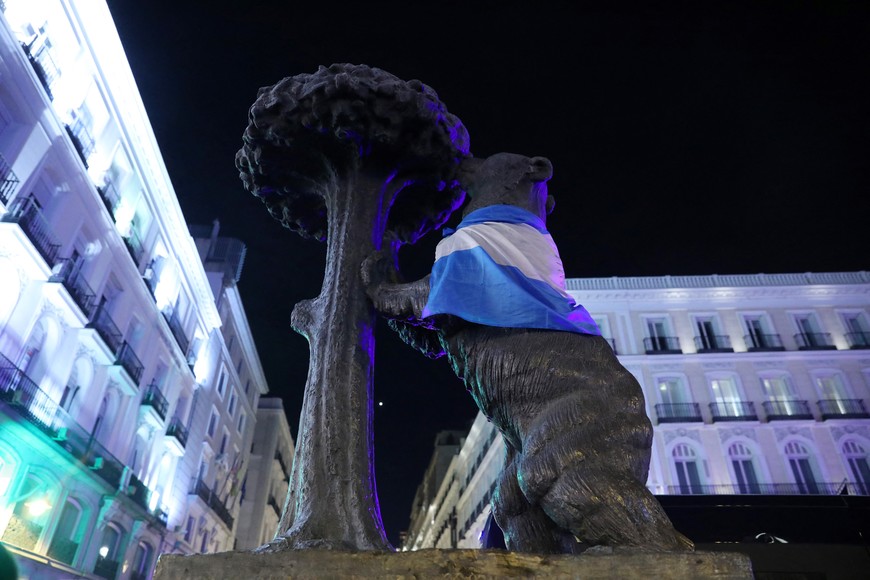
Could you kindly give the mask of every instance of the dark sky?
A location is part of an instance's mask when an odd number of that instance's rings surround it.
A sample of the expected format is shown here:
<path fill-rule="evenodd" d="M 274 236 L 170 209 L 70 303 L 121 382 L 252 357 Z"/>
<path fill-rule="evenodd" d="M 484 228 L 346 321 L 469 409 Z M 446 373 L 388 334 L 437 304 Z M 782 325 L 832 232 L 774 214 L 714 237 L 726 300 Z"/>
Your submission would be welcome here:
<path fill-rule="evenodd" d="M 430 85 L 468 128 L 476 157 L 503 151 L 550 157 L 556 170 L 550 188 L 558 203 L 548 223 L 570 277 L 866 270 L 868 265 L 868 193 L 870 189 L 870 13 L 865 2 L 711 2 L 663 3 L 493 2 L 208 2 L 108 0 L 186 219 L 193 224 L 221 219 L 222 234 L 243 239 L 249 249 L 240 287 L 272 394 L 282 397 L 295 435 L 309 360 L 306 341 L 291 331 L 288 318 L 295 302 L 319 294 L 325 247 L 282 229 L 242 186 L 233 162 L 257 88 L 336 62 L 366 64 Z M 375 424 L 377 475 L 383 517 L 392 541 L 407 525 L 411 502 L 439 429 L 467 429 L 477 409 L 444 361 L 430 361 L 412 352 L 382 326 L 377 334 L 376 407 Z M 432 236 L 402 254 L 409 277 L 423 274 L 430 265 L 437 236 Z"/>

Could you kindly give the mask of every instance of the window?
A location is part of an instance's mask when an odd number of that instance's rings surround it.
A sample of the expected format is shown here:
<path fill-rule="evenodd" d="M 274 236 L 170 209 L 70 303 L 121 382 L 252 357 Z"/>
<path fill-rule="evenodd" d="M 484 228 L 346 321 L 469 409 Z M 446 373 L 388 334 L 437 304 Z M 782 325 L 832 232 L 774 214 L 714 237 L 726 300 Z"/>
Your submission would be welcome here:
<path fill-rule="evenodd" d="M 731 377 L 716 377 L 710 379 L 710 385 L 712 393 L 714 415 L 721 417 L 744 417 L 752 414 L 750 404 L 744 402 L 735 378 Z"/>
<path fill-rule="evenodd" d="M 225 394 L 226 388 L 227 378 L 225 370 L 221 369 L 218 380 L 217 385 L 217 391 L 221 399 L 223 399 Z"/>
<path fill-rule="evenodd" d="M 241 412 L 240 415 L 238 422 L 238 431 L 240 434 L 244 434 L 244 430 L 246 421 L 246 416 L 244 412 Z"/>
<path fill-rule="evenodd" d="M 144 579 L 150 570 L 152 555 L 154 550 L 147 542 L 139 542 L 133 560 L 133 573 Z"/>
<path fill-rule="evenodd" d="M 866 495 L 870 495 L 870 464 L 867 463 L 870 456 L 867 451 L 861 444 L 854 440 L 846 440 L 842 446 L 842 450 L 851 473 L 860 493 Z"/>
<path fill-rule="evenodd" d="M 752 454 L 748 447 L 742 443 L 734 443 L 728 449 L 728 453 L 731 463 L 732 470 L 738 487 L 739 493 L 744 494 L 760 494 L 761 490 L 759 486 Z"/>
<path fill-rule="evenodd" d="M 768 400 L 764 405 L 768 416 L 780 416 L 811 415 L 805 400 L 798 400 L 791 381 L 786 374 L 771 374 L 759 377 L 765 395 Z"/>
<path fill-rule="evenodd" d="M 783 346 L 779 335 L 774 332 L 769 317 L 765 314 L 746 314 L 742 316 L 747 333 L 744 338 L 748 350 L 781 350 Z"/>
<path fill-rule="evenodd" d="M 718 319 L 712 315 L 706 315 L 702 316 L 694 316 L 695 334 L 695 345 L 698 352 L 731 350 L 731 346 L 729 338 L 720 331 L 720 325 Z"/>
<path fill-rule="evenodd" d="M 798 441 L 791 441 L 785 447 L 785 454 L 796 485 L 800 494 L 819 494 L 820 490 L 817 484 L 816 470 L 814 467 L 810 452 L 806 446 Z"/>
<path fill-rule="evenodd" d="M 228 440 L 228 435 L 225 431 L 222 436 L 218 454 L 219 453 L 221 455 L 225 453 Z"/>
<path fill-rule="evenodd" d="M 600 330 L 601 332 L 601 336 L 606 339 L 616 354 L 616 346 L 610 326 L 608 318 L 606 315 L 592 315 L 593 320 Z"/>
<path fill-rule="evenodd" d="M 215 433 L 219 419 L 219 415 L 215 409 L 212 409 L 211 415 L 209 421 L 207 429 L 207 434 L 209 437 L 213 437 Z"/>
<path fill-rule="evenodd" d="M 798 313 L 793 315 L 796 328 L 798 332 L 794 337 L 800 349 L 809 349 L 830 348 L 831 346 L 829 334 L 821 332 L 821 328 L 814 313 Z"/>
<path fill-rule="evenodd" d="M 245 384 L 245 386 L 244 390 L 245 394 L 248 394 L 250 389 L 250 385 L 251 381 L 249 380 L 247 380 Z"/>
<path fill-rule="evenodd" d="M 674 376 L 668 376 L 666 377 L 659 377 L 656 382 L 662 403 L 670 405 L 684 405 L 691 404 L 693 400 L 691 393 L 682 377 Z"/>
<path fill-rule="evenodd" d="M 52 558 L 68 564 L 72 564 L 79 546 L 78 528 L 81 521 L 82 511 L 76 502 L 68 499 L 64 506 L 52 540 L 48 550 L 48 556 Z"/>
<path fill-rule="evenodd" d="M 228 412 L 231 417 L 234 417 L 236 405 L 237 401 L 237 397 L 234 391 L 230 396 L 228 407 Z"/>
<path fill-rule="evenodd" d="M 243 364 L 243 360 L 244 359 L 240 358 L 236 366 L 237 376 L 241 376 L 242 372 Z"/>
<path fill-rule="evenodd" d="M 858 311 L 841 314 L 845 330 L 845 334 L 847 342 L 851 348 L 866 348 L 870 347 L 870 325 L 864 312 Z"/>
<path fill-rule="evenodd" d="M 188 516 L 185 527 L 184 538 L 186 542 L 190 543 L 194 536 L 195 524 L 195 518 L 191 516 Z"/>
<path fill-rule="evenodd" d="M 650 317 L 645 319 L 648 337 L 644 339 L 646 352 L 672 352 L 680 350 L 679 342 L 677 338 L 671 335 L 669 321 L 664 317 Z"/>
<path fill-rule="evenodd" d="M 672 457 L 677 478 L 679 494 L 703 494 L 701 475 L 699 471 L 697 457 L 694 449 L 687 444 L 682 443 L 675 446 L 672 452 Z"/>
<path fill-rule="evenodd" d="M 124 534 L 123 530 L 113 522 L 104 528 L 98 551 L 99 555 L 95 567 L 95 572 L 98 570 L 105 570 L 112 567 L 106 566 L 106 562 L 118 563 L 122 555 L 120 552 L 121 540 Z"/>

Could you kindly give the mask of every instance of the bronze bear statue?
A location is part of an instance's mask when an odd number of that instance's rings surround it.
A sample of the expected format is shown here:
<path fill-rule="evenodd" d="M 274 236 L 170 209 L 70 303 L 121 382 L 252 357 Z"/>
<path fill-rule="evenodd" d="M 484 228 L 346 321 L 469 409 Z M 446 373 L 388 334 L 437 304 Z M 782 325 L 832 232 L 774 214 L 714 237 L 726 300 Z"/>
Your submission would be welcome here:
<path fill-rule="evenodd" d="M 645 413 L 642 389 L 634 377 L 618 361 L 607 341 L 597 334 L 544 328 L 521 328 L 480 323 L 474 314 L 425 313 L 430 297 L 430 275 L 413 283 L 398 282 L 394 258 L 380 252 L 364 262 L 362 275 L 372 302 L 407 343 L 433 358 L 445 355 L 481 410 L 501 432 L 507 452 L 492 502 L 493 514 L 511 550 L 542 553 L 579 553 L 593 546 L 621 546 L 663 551 L 693 549 L 692 542 L 677 532 L 653 495 L 646 489 L 653 430 Z M 552 164 L 545 158 L 502 153 L 484 159 L 468 158 L 460 167 L 460 182 L 471 198 L 463 212 L 464 219 L 479 209 L 495 206 L 524 209 L 544 223 L 554 204 L 546 185 L 552 174 Z M 557 251 L 555 257 L 564 289 L 564 277 Z"/>

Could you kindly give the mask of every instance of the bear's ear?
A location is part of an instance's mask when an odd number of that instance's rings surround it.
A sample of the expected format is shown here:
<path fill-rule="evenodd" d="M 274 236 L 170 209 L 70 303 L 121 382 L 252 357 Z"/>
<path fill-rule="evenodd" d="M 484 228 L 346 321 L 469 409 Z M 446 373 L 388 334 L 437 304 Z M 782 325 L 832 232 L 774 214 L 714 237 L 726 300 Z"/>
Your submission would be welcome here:
<path fill-rule="evenodd" d="M 544 182 L 550 180 L 553 174 L 553 167 L 551 161 L 544 157 L 534 157 L 529 160 L 529 166 L 528 175 L 531 181 L 536 182 Z"/>

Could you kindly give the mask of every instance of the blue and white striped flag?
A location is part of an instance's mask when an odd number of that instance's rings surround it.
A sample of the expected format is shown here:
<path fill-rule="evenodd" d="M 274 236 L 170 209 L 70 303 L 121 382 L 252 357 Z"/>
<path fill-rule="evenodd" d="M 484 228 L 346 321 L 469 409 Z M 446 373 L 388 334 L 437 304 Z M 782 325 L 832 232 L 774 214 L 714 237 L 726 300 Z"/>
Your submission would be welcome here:
<path fill-rule="evenodd" d="M 549 329 L 595 335 L 601 335 L 600 330 L 587 311 L 566 292 L 564 269 L 556 246 L 543 221 L 529 211 L 511 205 L 495 205 L 476 210 L 465 217 L 454 232 L 448 232 L 436 249 L 436 260 L 431 274 L 429 300 L 423 312 L 424 317 L 440 314 L 450 314 L 477 324 L 500 327 Z"/>

